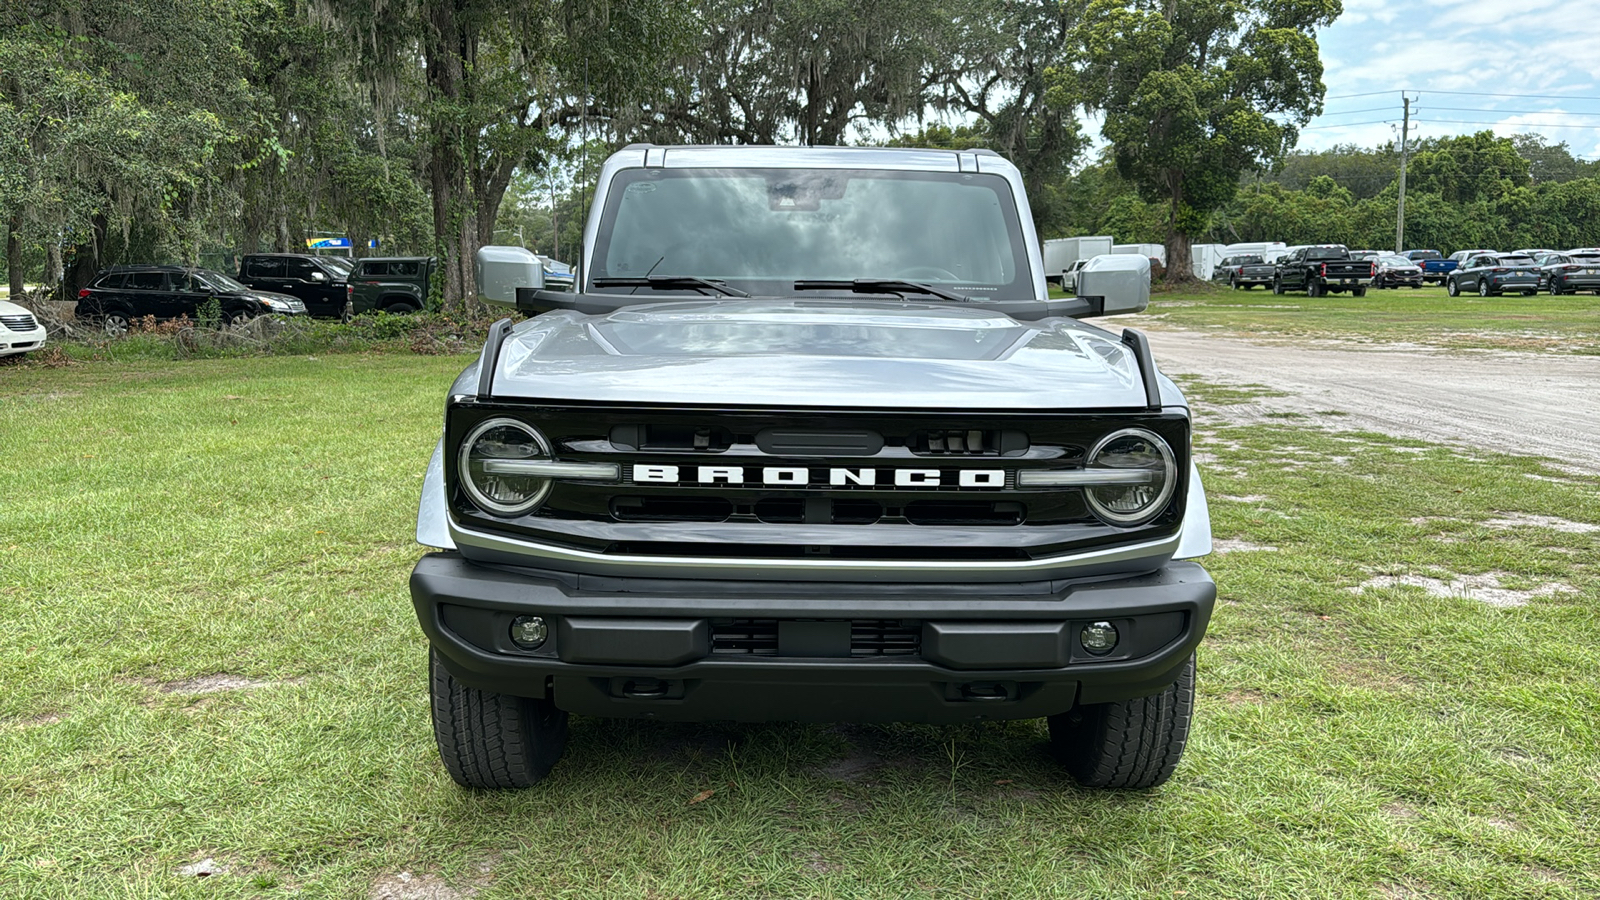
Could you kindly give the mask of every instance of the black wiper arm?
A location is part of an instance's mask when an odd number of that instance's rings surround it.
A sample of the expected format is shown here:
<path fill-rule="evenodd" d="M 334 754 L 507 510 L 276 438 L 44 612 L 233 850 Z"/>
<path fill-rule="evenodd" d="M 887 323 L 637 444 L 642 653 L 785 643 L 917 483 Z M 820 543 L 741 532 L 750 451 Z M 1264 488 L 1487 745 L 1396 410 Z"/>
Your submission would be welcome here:
<path fill-rule="evenodd" d="M 605 277 L 593 279 L 592 283 L 596 288 L 617 287 L 647 287 L 653 289 L 691 288 L 714 291 L 725 296 L 745 298 L 751 296 L 743 291 L 729 287 L 723 283 L 695 276 L 664 276 L 627 277 Z"/>
<path fill-rule="evenodd" d="M 900 295 L 908 292 L 929 295 L 948 301 L 963 303 L 970 302 L 970 298 L 922 283 L 897 279 L 876 279 L 865 278 L 850 280 L 797 280 L 792 287 L 796 290 L 847 290 L 856 293 L 890 293 Z"/>

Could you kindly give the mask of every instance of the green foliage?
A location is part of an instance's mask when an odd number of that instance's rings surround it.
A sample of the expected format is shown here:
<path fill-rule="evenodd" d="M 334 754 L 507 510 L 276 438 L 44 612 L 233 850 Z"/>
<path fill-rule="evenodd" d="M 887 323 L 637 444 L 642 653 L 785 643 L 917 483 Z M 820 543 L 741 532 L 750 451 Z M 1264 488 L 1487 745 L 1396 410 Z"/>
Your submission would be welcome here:
<path fill-rule="evenodd" d="M 1144 200 L 1166 204 L 1168 259 L 1186 260 L 1189 237 L 1203 232 L 1211 213 L 1234 197 L 1242 173 L 1265 168 L 1293 145 L 1297 127 L 1320 110 L 1323 90 L 1315 29 L 1330 23 L 1343 11 L 1338 0 L 1288 0 L 1263 6 L 1236 0 L 1202 3 L 1191 0 L 1092 0 L 1072 35 L 1082 58 L 1082 68 L 1073 75 L 1055 73 L 1056 87 L 1075 101 L 1104 114 L 1103 134 L 1111 143 L 1118 172 L 1138 188 Z M 1182 276 L 1182 265 L 1171 268 Z"/>
<path fill-rule="evenodd" d="M 217 297 L 210 297 L 198 306 L 197 313 L 197 322 L 201 328 L 212 329 L 219 328 L 222 324 L 222 311 Z"/>

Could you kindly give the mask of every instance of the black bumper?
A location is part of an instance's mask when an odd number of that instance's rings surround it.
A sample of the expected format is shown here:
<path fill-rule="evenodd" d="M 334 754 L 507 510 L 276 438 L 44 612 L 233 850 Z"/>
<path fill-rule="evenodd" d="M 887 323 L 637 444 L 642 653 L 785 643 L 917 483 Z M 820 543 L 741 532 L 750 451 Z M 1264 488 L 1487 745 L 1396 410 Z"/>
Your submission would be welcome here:
<path fill-rule="evenodd" d="M 1169 684 L 1204 634 L 1215 600 L 1215 585 L 1201 567 L 1177 562 L 1147 575 L 1094 583 L 1044 582 L 1005 585 L 819 584 L 623 579 L 483 567 L 448 552 L 420 559 L 409 582 L 422 629 L 453 676 L 469 685 L 506 694 L 553 698 L 557 706 L 577 714 L 681 720 L 915 721 L 939 723 L 1040 717 L 1068 711 L 1072 706 L 1155 694 Z M 511 620 L 520 614 L 544 617 L 551 636 L 536 650 L 519 649 L 510 639 Z M 1112 621 L 1121 637 L 1114 651 L 1096 656 L 1081 646 L 1078 635 L 1085 623 Z"/>

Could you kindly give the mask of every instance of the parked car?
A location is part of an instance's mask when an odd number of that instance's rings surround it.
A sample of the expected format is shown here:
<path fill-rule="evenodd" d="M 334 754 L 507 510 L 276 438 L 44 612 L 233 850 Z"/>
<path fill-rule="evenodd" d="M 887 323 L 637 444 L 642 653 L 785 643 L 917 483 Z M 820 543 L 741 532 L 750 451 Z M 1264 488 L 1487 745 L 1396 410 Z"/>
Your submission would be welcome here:
<path fill-rule="evenodd" d="M 1512 254 L 1484 253 L 1467 258 L 1463 265 L 1450 274 L 1446 282 L 1447 293 L 1453 297 L 1465 292 L 1475 292 L 1484 297 L 1500 295 L 1508 291 L 1531 295 L 1538 291 L 1540 274 L 1536 261 L 1531 257 Z"/>
<path fill-rule="evenodd" d="M 1447 274 L 1457 267 L 1458 262 L 1455 258 L 1446 259 L 1438 250 L 1426 249 L 1412 249 L 1399 254 L 1420 267 L 1423 273 L 1423 282 L 1428 283 L 1443 283 Z"/>
<path fill-rule="evenodd" d="M 1403 256 L 1389 255 L 1379 257 L 1375 260 L 1376 268 L 1372 284 L 1374 288 L 1396 288 L 1404 286 L 1420 290 L 1424 282 L 1424 269 L 1415 262 Z"/>
<path fill-rule="evenodd" d="M 1376 265 L 1371 261 L 1350 259 L 1348 250 L 1342 245 L 1316 245 L 1296 248 L 1280 259 L 1275 268 L 1273 287 L 1274 293 L 1281 294 L 1291 290 L 1304 290 L 1312 297 L 1348 291 L 1355 297 L 1364 297 L 1376 271 Z"/>
<path fill-rule="evenodd" d="M 574 273 L 569 265 L 544 255 L 537 255 L 542 264 L 545 289 L 571 291 L 574 287 Z"/>
<path fill-rule="evenodd" d="M 0 357 L 23 354 L 43 348 L 47 337 L 47 331 L 30 310 L 8 300 L 0 300 Z"/>
<path fill-rule="evenodd" d="M 1079 259 L 1070 264 L 1063 272 L 1061 276 L 1063 290 L 1076 293 L 1077 279 L 1078 275 L 1090 260 L 1086 259 Z"/>
<path fill-rule="evenodd" d="M 108 335 L 121 335 L 135 320 L 150 316 L 160 321 L 187 317 L 199 322 L 202 305 L 215 299 L 224 324 L 236 325 L 262 314 L 298 316 L 307 314 L 305 304 L 296 297 L 251 288 L 226 275 L 205 269 L 167 265 L 114 266 L 99 273 L 92 285 L 79 291 L 75 317 L 81 321 L 99 324 Z"/>
<path fill-rule="evenodd" d="M 1275 270 L 1274 264 L 1266 263 L 1260 255 L 1237 255 L 1224 258 L 1212 271 L 1212 281 L 1227 282 L 1235 290 L 1248 289 L 1258 284 L 1264 287 L 1271 286 Z"/>
<path fill-rule="evenodd" d="M 726 146 L 675 148 L 633 145 L 607 158 L 596 181 L 579 293 L 517 288 L 516 260 L 480 254 L 487 299 L 536 318 L 492 326 L 482 352 L 443 393 L 443 427 L 423 479 L 416 539 L 429 547 L 408 578 L 415 611 L 431 650 L 426 688 L 442 763 L 455 782 L 471 788 L 525 788 L 545 777 L 565 751 L 569 715 L 679 721 L 913 721 L 937 725 L 1044 718 L 1065 771 L 1087 788 L 1147 789 L 1168 780 L 1183 753 L 1194 697 L 1194 656 L 1215 605 L 1215 585 L 1194 559 L 1210 551 L 1210 530 L 1185 397 L 1156 367 L 1146 336 L 1078 320 L 1146 309 L 1149 291 L 1145 255 L 1098 255 L 1078 274 L 1079 298 L 1050 298 L 1020 170 L 992 151 Z"/>
<path fill-rule="evenodd" d="M 1600 295 L 1600 249 L 1567 253 L 1547 253 L 1539 258 L 1540 275 L 1540 286 L 1548 290 L 1553 295 L 1573 294 L 1582 291 L 1592 290 Z"/>
<path fill-rule="evenodd" d="M 394 314 L 410 314 L 425 308 L 436 263 L 434 257 L 392 257 L 388 258 L 370 258 L 359 260 L 348 278 L 347 294 L 351 316 L 377 310 Z"/>
<path fill-rule="evenodd" d="M 342 257 L 323 257 L 307 254 L 275 254 L 247 254 L 240 259 L 238 281 L 254 289 L 292 296 L 302 300 L 309 315 L 325 318 L 348 318 L 346 282 L 350 262 Z"/>
<path fill-rule="evenodd" d="M 1362 249 L 1364 250 L 1353 250 L 1349 251 L 1350 258 L 1354 260 L 1374 260 L 1383 255 L 1383 251 Z"/>
<path fill-rule="evenodd" d="M 1450 271 L 1461 268 L 1469 258 L 1486 254 L 1497 254 L 1501 251 L 1490 249 L 1475 249 L 1471 250 L 1461 250 L 1451 254 L 1449 260 L 1456 264 Z"/>

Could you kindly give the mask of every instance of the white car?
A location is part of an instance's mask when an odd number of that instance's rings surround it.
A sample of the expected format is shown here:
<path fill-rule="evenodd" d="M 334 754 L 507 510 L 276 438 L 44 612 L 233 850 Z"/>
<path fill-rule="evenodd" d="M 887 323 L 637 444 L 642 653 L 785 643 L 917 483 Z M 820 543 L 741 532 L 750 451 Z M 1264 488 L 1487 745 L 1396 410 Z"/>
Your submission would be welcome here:
<path fill-rule="evenodd" d="M 0 357 L 30 352 L 43 348 L 46 338 L 46 329 L 28 309 L 8 301 L 0 300 Z"/>
<path fill-rule="evenodd" d="M 1062 286 L 1064 290 L 1076 292 L 1077 278 L 1081 269 L 1088 263 L 1089 259 L 1081 259 L 1076 261 L 1067 269 L 1063 271 L 1062 280 Z"/>

